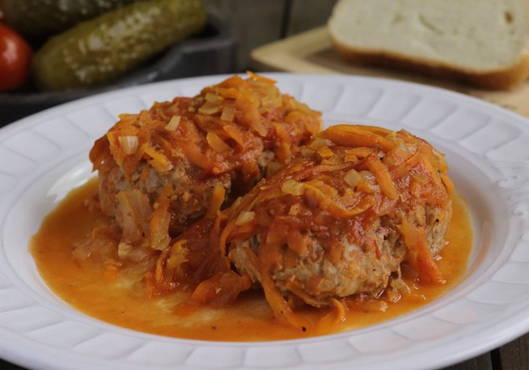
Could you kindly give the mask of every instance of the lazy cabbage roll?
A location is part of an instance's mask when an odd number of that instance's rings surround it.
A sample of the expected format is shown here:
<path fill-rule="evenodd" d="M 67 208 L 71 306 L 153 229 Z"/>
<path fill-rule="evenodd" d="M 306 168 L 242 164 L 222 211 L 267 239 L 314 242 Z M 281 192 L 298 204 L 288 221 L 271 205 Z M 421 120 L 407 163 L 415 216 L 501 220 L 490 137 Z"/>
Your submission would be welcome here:
<path fill-rule="evenodd" d="M 90 153 L 90 158 L 99 175 L 99 206 L 103 213 L 114 218 L 121 232 L 119 245 L 120 257 L 133 247 L 145 247 L 154 250 L 163 250 L 169 245 L 171 238 L 177 235 L 193 222 L 204 215 L 211 201 L 213 190 L 219 186 L 225 193 L 224 206 L 250 189 L 265 173 L 283 165 L 321 129 L 320 113 L 312 110 L 289 95 L 283 94 L 276 88 L 275 81 L 250 73 L 247 79 L 234 76 L 216 85 L 206 87 L 195 98 L 177 97 L 171 101 L 156 103 L 149 109 L 136 114 L 121 114 L 119 120 L 104 136 L 97 140 Z"/>
<path fill-rule="evenodd" d="M 396 132 L 368 126 L 338 125 L 325 130 L 309 145 L 304 148 L 290 164 L 263 180 L 226 210 L 210 214 L 175 240 L 171 248 L 163 253 L 156 266 L 155 282 L 161 290 L 184 284 L 194 287 L 193 299 L 203 303 L 223 304 L 235 299 L 240 292 L 253 286 L 261 286 L 267 300 L 277 317 L 295 325 L 301 325 L 295 314 L 296 302 L 316 307 L 337 306 L 347 297 L 379 298 L 389 287 L 401 290 L 407 288 L 400 275 L 403 262 L 414 278 L 424 283 L 444 283 L 434 258 L 445 245 L 444 236 L 451 217 L 451 201 L 449 196 L 453 189 L 443 156 L 425 141 L 405 131 Z M 220 195 L 216 207 L 222 202 Z"/>

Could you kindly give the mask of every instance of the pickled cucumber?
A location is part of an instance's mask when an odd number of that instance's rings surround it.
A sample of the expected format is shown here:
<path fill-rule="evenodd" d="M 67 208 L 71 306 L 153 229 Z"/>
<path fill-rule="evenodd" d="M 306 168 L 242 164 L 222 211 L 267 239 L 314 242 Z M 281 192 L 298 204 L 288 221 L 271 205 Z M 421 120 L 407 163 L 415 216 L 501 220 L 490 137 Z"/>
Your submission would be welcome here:
<path fill-rule="evenodd" d="M 34 56 L 32 65 L 35 81 L 40 88 L 50 90 L 86 87 L 106 83 L 118 77 L 169 46 L 200 30 L 205 25 L 206 13 L 201 0 L 151 0 L 136 2 L 81 23 L 69 30 L 50 39 Z"/>
<path fill-rule="evenodd" d="M 89 19 L 111 10 L 120 6 L 126 5 L 137 0 L 0 0 L 0 4 L 4 14 L 5 22 L 20 33 L 27 37 L 43 37 L 52 34 L 58 33 L 84 20 Z"/>

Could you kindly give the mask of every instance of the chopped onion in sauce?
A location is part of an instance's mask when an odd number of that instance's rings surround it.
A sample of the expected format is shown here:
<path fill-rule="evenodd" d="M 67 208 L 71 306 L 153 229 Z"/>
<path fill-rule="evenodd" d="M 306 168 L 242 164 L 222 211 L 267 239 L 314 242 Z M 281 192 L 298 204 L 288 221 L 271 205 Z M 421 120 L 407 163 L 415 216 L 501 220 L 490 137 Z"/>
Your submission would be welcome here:
<path fill-rule="evenodd" d="M 214 149 L 215 151 L 219 152 L 223 152 L 227 151 L 231 149 L 229 145 L 224 142 L 215 132 L 209 131 L 206 136 L 206 139 L 210 147 Z"/>
<path fill-rule="evenodd" d="M 134 247 L 130 244 L 125 242 L 120 242 L 118 246 L 118 257 L 121 259 L 125 259 L 129 255 L 133 248 Z"/>
<path fill-rule="evenodd" d="M 178 127 L 180 123 L 181 119 L 181 116 L 177 115 L 176 115 L 171 118 L 171 119 L 167 124 L 165 127 L 166 130 L 171 131 L 175 131 Z"/>
<path fill-rule="evenodd" d="M 225 121 L 229 121 L 229 122 L 233 121 L 235 113 L 235 107 L 232 105 L 225 105 L 220 116 L 221 120 Z"/>
<path fill-rule="evenodd" d="M 344 177 L 344 181 L 349 185 L 352 187 L 356 187 L 356 185 L 360 182 L 361 178 L 361 175 L 354 169 L 352 169 L 346 173 Z"/>
<path fill-rule="evenodd" d="M 235 223 L 238 226 L 245 224 L 251 221 L 255 218 L 255 212 L 251 211 L 244 211 L 240 213 Z"/>
<path fill-rule="evenodd" d="M 283 192 L 289 194 L 297 196 L 301 195 L 304 193 L 304 189 L 303 184 L 291 179 L 289 179 L 282 184 L 281 189 Z"/>
<path fill-rule="evenodd" d="M 218 103 L 222 101 L 223 99 L 222 97 L 216 94 L 207 92 L 205 96 L 205 100 L 208 102 L 214 103 Z"/>
<path fill-rule="evenodd" d="M 136 136 L 120 136 L 119 139 L 120 146 L 123 151 L 126 155 L 131 155 L 135 153 L 136 153 L 139 144 L 138 137 Z"/>
<path fill-rule="evenodd" d="M 199 113 L 207 115 L 212 115 L 219 112 L 220 110 L 220 106 L 216 103 L 207 102 L 203 104 L 198 110 Z"/>

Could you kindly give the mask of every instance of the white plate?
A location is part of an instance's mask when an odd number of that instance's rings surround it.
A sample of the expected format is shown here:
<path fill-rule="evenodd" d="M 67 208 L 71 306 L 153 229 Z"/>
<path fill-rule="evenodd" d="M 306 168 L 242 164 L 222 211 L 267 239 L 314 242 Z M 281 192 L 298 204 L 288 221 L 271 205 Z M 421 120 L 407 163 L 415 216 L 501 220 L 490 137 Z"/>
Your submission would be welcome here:
<path fill-rule="evenodd" d="M 404 369 L 440 367 L 471 357 L 500 345 L 529 330 L 529 121 L 503 109 L 459 94 L 414 84 L 360 77 L 275 74 L 281 89 L 323 112 L 326 124 L 341 122 L 371 123 L 395 129 L 404 128 L 425 138 L 446 153 L 452 178 L 471 208 L 476 241 L 465 281 L 446 295 L 421 309 L 388 322 L 359 330 L 310 339 L 253 343 L 231 343 L 183 340 L 145 334 L 110 325 L 83 315 L 65 304 L 50 291 L 40 277 L 28 249 L 29 239 L 37 230 L 42 219 L 68 191 L 91 176 L 87 153 L 93 142 L 113 124 L 119 112 L 136 112 L 151 105 L 153 101 L 197 93 L 201 87 L 220 81 L 224 76 L 197 78 L 153 84 L 105 94 L 70 103 L 24 119 L 0 131 L 0 357 L 31 368 L 78 369 L 110 368 L 114 369 L 239 368 L 317 368 Z"/>

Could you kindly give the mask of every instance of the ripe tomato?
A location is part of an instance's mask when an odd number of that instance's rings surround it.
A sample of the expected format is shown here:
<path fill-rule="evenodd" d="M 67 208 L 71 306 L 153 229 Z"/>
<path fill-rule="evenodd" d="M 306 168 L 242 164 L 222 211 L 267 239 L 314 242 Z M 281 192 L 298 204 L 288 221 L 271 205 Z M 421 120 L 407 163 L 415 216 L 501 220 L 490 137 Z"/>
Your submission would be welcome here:
<path fill-rule="evenodd" d="M 24 83 L 28 77 L 32 52 L 28 44 L 13 30 L 0 23 L 0 91 L 4 91 L 13 89 Z"/>

